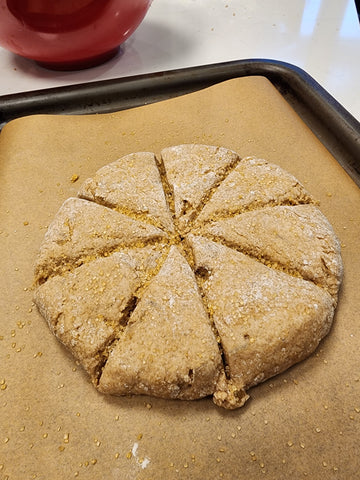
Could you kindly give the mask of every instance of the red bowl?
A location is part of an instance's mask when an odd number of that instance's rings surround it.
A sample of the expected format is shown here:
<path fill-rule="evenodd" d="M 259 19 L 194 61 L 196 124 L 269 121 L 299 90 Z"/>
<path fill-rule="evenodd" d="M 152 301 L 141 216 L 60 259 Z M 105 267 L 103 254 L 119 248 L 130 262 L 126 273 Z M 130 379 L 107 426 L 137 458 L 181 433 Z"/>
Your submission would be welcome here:
<path fill-rule="evenodd" d="M 152 0 L 0 0 L 0 46 L 19 55 L 33 60 L 49 68 L 61 70 L 69 70 L 90 67 L 101 63 L 110 58 L 117 53 L 119 46 L 130 36 L 143 20 L 150 6 Z"/>

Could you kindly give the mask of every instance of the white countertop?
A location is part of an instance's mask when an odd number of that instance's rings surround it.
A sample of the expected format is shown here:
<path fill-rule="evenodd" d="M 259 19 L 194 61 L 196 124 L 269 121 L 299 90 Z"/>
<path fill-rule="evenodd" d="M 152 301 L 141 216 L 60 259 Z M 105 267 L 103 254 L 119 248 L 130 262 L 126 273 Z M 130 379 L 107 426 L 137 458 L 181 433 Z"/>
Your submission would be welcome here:
<path fill-rule="evenodd" d="M 55 72 L 40 67 L 31 61 L 17 56 L 0 48 L 0 95 L 129 76 L 241 59 L 264 58 L 283 61 L 297 66 L 306 71 L 356 118 L 360 121 L 360 26 L 354 0 L 265 0 L 154 0 L 142 24 L 125 43 L 116 57 L 104 64 L 91 69 L 71 72 Z"/>

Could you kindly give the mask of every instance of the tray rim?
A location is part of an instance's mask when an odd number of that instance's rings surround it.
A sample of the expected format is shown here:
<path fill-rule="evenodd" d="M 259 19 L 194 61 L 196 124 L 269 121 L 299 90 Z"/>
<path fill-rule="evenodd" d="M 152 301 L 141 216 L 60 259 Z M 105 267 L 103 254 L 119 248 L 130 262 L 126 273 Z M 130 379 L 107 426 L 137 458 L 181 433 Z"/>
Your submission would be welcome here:
<path fill-rule="evenodd" d="M 22 117 L 39 114 L 85 114 L 108 113 L 141 106 L 199 90 L 230 79 L 247 76 L 265 76 L 280 92 L 292 106 L 296 105 L 306 112 L 305 119 L 295 107 L 294 109 L 360 188 L 360 122 L 354 117 L 312 77 L 302 69 L 292 64 L 272 59 L 253 58 L 230 61 L 118 78 L 69 85 L 0 96 L 0 130 L 9 121 Z M 345 158 L 341 155 L 339 151 L 346 152 Z"/>

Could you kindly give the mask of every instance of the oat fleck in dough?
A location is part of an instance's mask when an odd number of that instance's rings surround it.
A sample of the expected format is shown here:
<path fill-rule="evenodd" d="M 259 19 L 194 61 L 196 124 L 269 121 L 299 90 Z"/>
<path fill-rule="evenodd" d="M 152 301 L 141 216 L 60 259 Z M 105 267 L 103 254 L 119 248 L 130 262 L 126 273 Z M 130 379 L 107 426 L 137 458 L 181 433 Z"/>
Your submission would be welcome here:
<path fill-rule="evenodd" d="M 163 398 L 192 400 L 212 395 L 216 405 L 229 409 L 241 407 L 248 398 L 248 389 L 308 357 L 331 328 L 343 274 L 343 269 L 339 242 L 331 226 L 310 195 L 294 177 L 276 165 L 253 157 L 241 158 L 235 152 L 223 147 L 191 144 L 165 148 L 158 156 L 148 152 L 133 153 L 103 167 L 81 186 L 77 197 L 65 201 L 47 231 L 35 265 L 36 305 L 52 331 L 82 365 L 100 392 L 117 395 L 144 394 Z"/>

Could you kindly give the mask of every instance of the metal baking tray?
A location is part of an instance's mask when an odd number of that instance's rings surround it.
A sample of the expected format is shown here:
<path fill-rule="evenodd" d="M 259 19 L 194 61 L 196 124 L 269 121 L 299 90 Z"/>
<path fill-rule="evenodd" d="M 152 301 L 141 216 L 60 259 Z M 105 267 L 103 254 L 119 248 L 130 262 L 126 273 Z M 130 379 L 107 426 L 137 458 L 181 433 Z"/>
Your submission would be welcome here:
<path fill-rule="evenodd" d="M 359 186 L 360 186 L 360 123 L 305 71 L 291 64 L 267 59 L 248 59 L 135 76 L 21 93 L 4 96 L 0 96 L 0 128 L 13 119 L 35 114 L 84 114 L 107 113 L 141 106 L 199 90 L 232 78 L 258 75 L 266 77 L 286 100 Z"/>

